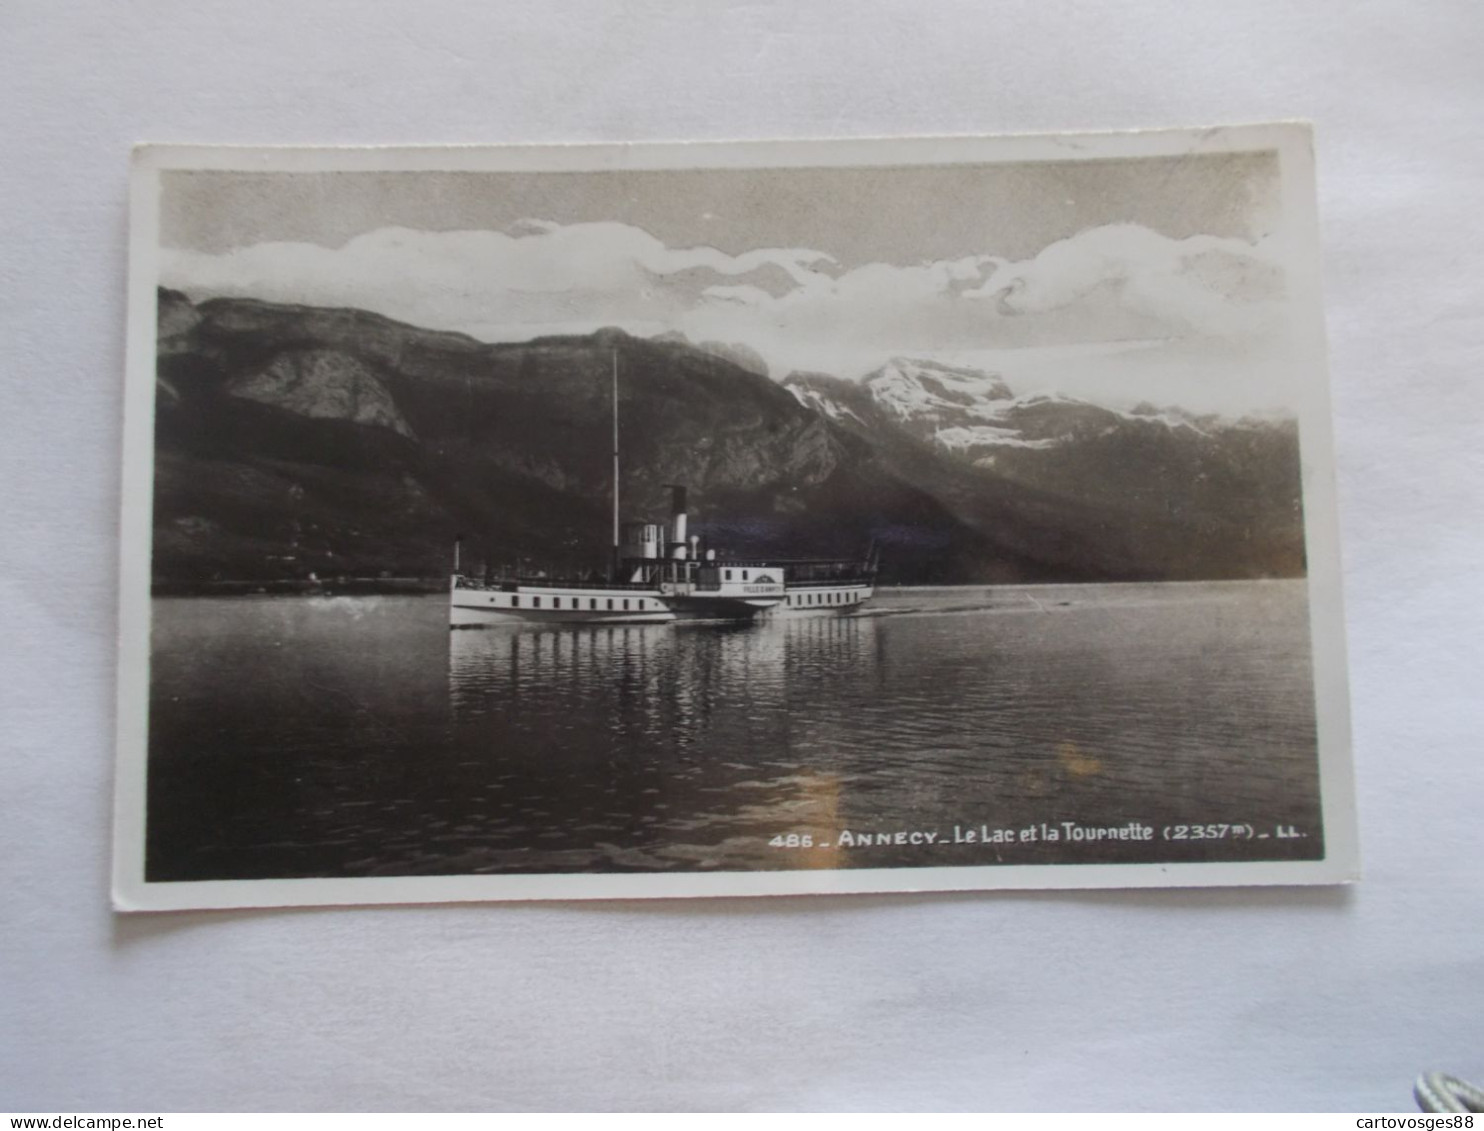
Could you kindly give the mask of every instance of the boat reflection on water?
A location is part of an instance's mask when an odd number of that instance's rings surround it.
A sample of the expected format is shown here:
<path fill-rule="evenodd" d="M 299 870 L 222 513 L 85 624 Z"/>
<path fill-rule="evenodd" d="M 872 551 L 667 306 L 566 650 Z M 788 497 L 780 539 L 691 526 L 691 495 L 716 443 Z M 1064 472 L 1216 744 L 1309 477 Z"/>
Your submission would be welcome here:
<path fill-rule="evenodd" d="M 835 826 L 842 785 L 835 766 L 850 726 L 829 711 L 843 683 L 857 684 L 873 664 L 877 626 L 871 619 L 846 617 L 733 625 L 557 627 L 522 625 L 480 632 L 449 634 L 449 691 L 455 747 L 482 758 L 506 791 L 529 799 L 513 814 L 527 830 L 552 822 L 535 847 L 560 847 L 577 826 L 597 841 L 607 867 L 648 869 L 727 867 L 760 868 L 837 866 L 829 854 L 803 859 L 767 846 L 774 833 Z M 795 715 L 790 705 L 813 706 Z"/>
<path fill-rule="evenodd" d="M 857 680 L 875 651 L 876 624 L 873 618 L 843 618 L 764 621 L 751 624 L 698 624 L 684 627 L 636 625 L 599 627 L 514 625 L 477 633 L 454 633 L 449 635 L 449 695 L 456 716 L 463 719 L 519 713 L 544 715 L 564 702 L 580 716 L 607 715 L 601 731 L 611 736 L 640 731 L 652 741 L 682 744 L 702 737 L 707 719 L 722 707 L 728 714 L 753 708 L 760 714 L 787 708 L 790 693 L 818 694 L 835 679 Z"/>

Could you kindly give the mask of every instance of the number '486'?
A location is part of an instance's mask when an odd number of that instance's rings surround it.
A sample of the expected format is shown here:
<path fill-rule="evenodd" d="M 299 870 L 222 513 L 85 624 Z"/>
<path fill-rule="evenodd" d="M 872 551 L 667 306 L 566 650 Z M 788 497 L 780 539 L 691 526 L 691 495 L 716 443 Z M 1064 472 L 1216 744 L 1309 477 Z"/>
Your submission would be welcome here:
<path fill-rule="evenodd" d="M 795 848 L 806 847 L 812 847 L 814 842 L 811 834 L 803 834 L 791 833 L 786 835 L 782 834 L 776 835 L 768 842 L 771 847 Z"/>

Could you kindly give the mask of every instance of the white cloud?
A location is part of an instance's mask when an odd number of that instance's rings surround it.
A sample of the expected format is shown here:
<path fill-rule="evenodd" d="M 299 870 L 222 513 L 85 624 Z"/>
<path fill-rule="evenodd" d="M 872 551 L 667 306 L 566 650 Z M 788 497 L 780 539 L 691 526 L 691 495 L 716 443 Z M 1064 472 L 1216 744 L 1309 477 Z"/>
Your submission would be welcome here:
<path fill-rule="evenodd" d="M 507 231 L 436 232 L 389 227 L 361 235 L 338 249 L 300 243 L 262 243 L 218 255 L 178 250 L 162 251 L 162 282 L 196 296 L 247 296 L 273 301 L 358 307 L 429 328 L 462 330 L 485 340 L 515 340 L 617 324 L 639 334 L 678 329 L 693 339 L 742 342 L 765 356 L 777 377 L 799 368 L 856 376 L 892 355 L 944 356 L 972 351 L 1158 339 L 1260 343 L 1272 337 L 1281 309 L 1282 271 L 1262 245 L 1202 235 L 1175 241 L 1134 224 L 1084 230 L 1019 263 L 984 254 L 909 265 L 871 263 L 843 271 L 827 253 L 804 248 L 764 248 L 733 255 L 711 247 L 672 248 L 639 228 L 615 222 L 570 224 L 529 219 Z"/>
<path fill-rule="evenodd" d="M 1074 307 L 1090 300 L 1101 290 L 1112 290 L 1119 304 L 1129 311 L 1169 322 L 1171 330 L 1235 337 L 1259 331 L 1281 311 L 1282 273 L 1263 245 L 1202 235 L 1176 241 L 1138 225 L 1122 224 L 1090 229 L 1050 245 L 1031 260 L 1003 265 L 964 297 L 995 299 L 998 310 L 1007 315 L 1046 313 Z"/>
<path fill-rule="evenodd" d="M 698 270 L 725 277 L 743 276 L 770 267 L 780 268 L 796 287 L 808 286 L 816 277 L 813 266 L 830 261 L 824 253 L 799 249 L 759 249 L 734 257 L 710 247 L 672 249 L 639 228 L 617 223 L 560 224 L 526 220 L 512 233 L 489 231 L 426 232 L 402 228 L 377 229 L 334 249 L 306 243 L 266 242 L 215 255 L 173 249 L 162 252 L 162 283 L 194 294 L 255 297 L 275 301 L 357 306 L 433 328 L 450 329 L 507 324 L 510 332 L 500 337 L 522 336 L 522 327 L 532 323 L 563 323 L 581 327 L 677 315 L 693 302 L 692 287 L 668 285 L 680 273 Z"/>

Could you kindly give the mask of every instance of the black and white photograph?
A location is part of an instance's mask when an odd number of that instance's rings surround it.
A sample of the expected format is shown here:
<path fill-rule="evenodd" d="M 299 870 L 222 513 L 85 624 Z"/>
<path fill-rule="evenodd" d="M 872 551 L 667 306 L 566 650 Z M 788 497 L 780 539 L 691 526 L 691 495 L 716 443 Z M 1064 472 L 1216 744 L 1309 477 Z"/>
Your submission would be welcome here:
<path fill-rule="evenodd" d="M 682 145 L 386 149 L 139 148 L 132 198 L 114 897 L 121 910 L 300 904 L 1346 882 L 1357 871 L 1311 137 L 1302 125 L 1120 134 Z"/>

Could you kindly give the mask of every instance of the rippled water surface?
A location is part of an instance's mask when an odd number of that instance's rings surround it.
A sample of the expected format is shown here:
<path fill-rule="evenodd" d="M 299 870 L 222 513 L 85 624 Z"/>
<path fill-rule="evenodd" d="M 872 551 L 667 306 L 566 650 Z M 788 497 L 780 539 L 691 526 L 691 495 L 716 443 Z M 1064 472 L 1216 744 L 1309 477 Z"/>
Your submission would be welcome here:
<path fill-rule="evenodd" d="M 877 597 L 865 615 L 736 626 L 516 627 L 449 632 L 444 597 L 157 599 L 154 604 L 147 871 L 151 880 L 504 872 L 710 870 L 1321 857 L 1322 846 L 1305 586 L 1302 582 L 901 591 Z M 967 843 L 967 830 L 1118 826 L 1133 820 L 1152 827 L 1251 825 L 1252 838 Z M 899 832 L 936 833 L 934 844 L 875 844 Z M 812 838 L 810 849 L 768 844 L 790 834 Z"/>

